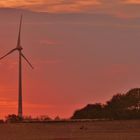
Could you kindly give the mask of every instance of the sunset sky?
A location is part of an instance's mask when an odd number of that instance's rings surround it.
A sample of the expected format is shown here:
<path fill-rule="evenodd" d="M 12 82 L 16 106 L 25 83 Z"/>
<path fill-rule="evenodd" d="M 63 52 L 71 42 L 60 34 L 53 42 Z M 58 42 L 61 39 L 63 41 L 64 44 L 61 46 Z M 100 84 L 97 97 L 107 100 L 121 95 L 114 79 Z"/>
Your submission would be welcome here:
<path fill-rule="evenodd" d="M 36 68 L 33 70 L 23 61 L 23 103 L 24 115 L 34 115 L 32 116 L 48 115 L 53 118 L 58 115 L 61 117 L 70 117 L 74 111 L 90 103 L 102 102 L 103 103 L 111 98 L 115 93 L 126 93 L 130 88 L 140 87 L 140 6 L 140 0 L 0 0 L 0 51 L 0 56 L 16 46 L 20 13 L 24 15 L 22 30 L 22 44 L 24 53 L 34 66 Z M 18 56 L 16 52 L 4 59 L 0 61 L 0 116 L 1 118 L 8 114 L 17 113 L 18 77 L 18 64 L 17 62 Z"/>
<path fill-rule="evenodd" d="M 82 12 L 91 13 L 95 12 L 104 13 L 115 14 L 120 13 L 128 15 L 139 15 L 139 8 L 140 0 L 0 0 L 0 6 L 3 7 L 17 8 L 28 9 L 33 11 L 57 13 L 69 12 Z"/>

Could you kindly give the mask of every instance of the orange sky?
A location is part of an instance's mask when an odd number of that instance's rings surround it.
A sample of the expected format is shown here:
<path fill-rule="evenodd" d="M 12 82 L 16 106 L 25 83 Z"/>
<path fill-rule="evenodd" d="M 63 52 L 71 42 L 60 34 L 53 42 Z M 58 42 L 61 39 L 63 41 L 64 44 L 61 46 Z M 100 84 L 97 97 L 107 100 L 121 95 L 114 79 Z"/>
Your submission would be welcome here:
<path fill-rule="evenodd" d="M 125 92 L 133 87 L 138 87 L 140 82 L 139 72 L 140 70 L 139 63 L 140 41 L 139 43 L 140 29 L 139 19 L 140 17 L 140 0 L 60 0 L 0 0 L 0 19 L 4 19 L 0 21 L 0 55 L 2 55 L 15 46 L 17 37 L 18 30 L 19 16 L 22 11 L 24 15 L 24 20 L 22 34 L 22 42 L 25 54 L 31 61 L 35 67 L 35 70 L 31 70 L 25 62 L 23 62 L 23 75 L 24 79 L 23 84 L 24 114 L 37 116 L 46 114 L 53 117 L 59 115 L 63 117 L 70 117 L 75 109 L 82 107 L 88 103 L 103 102 L 111 98 L 112 95 L 118 92 Z M 0 117 L 4 117 L 7 113 L 17 113 L 17 98 L 18 90 L 17 81 L 18 77 L 17 72 L 17 54 L 15 53 L 0 62 Z M 39 13 L 38 11 L 58 13 L 64 13 L 51 15 L 44 13 Z M 1 9 L 5 7 L 10 7 L 14 9 Z M 24 11 L 15 9 L 13 8 L 24 9 Z M 66 14 L 68 13 L 75 13 L 73 14 Z M 27 11 L 32 10 L 33 12 Z"/>
<path fill-rule="evenodd" d="M 136 4 L 140 4 L 140 0 L 104 0 L 29 0 L 1 0 L 0 2 L 0 6 L 3 7 L 10 7 L 23 8 L 32 10 L 37 11 L 41 11 L 58 12 L 86 12 L 92 12 L 92 9 L 94 12 L 94 9 L 99 10 L 103 10 L 104 12 L 109 10 L 110 12 L 114 11 L 114 6 L 116 10 L 119 10 L 120 7 L 124 8 L 125 6 L 129 4 L 131 5 Z"/>
<path fill-rule="evenodd" d="M 126 0 L 126 3 L 135 4 L 140 4 L 140 0 Z"/>

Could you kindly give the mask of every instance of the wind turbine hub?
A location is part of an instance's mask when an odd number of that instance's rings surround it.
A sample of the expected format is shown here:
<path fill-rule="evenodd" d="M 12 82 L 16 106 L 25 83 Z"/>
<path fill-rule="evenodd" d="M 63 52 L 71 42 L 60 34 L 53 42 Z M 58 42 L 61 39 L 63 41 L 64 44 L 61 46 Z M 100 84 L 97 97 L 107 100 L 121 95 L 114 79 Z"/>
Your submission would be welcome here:
<path fill-rule="evenodd" d="M 20 52 L 23 48 L 20 46 L 16 48 L 19 50 Z"/>

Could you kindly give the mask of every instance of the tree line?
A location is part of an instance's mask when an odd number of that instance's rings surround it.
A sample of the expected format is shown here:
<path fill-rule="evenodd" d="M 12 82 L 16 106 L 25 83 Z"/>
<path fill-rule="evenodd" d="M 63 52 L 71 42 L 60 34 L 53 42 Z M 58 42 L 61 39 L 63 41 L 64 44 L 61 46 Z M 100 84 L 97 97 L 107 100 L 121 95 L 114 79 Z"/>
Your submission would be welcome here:
<path fill-rule="evenodd" d="M 93 104 L 89 104 L 83 108 L 79 110 L 76 110 L 71 118 L 72 119 L 109 119 L 113 120 L 128 119 L 140 119 L 140 88 L 136 88 L 129 90 L 127 93 L 123 94 L 118 94 L 114 95 L 111 99 L 104 104 L 98 103 Z"/>

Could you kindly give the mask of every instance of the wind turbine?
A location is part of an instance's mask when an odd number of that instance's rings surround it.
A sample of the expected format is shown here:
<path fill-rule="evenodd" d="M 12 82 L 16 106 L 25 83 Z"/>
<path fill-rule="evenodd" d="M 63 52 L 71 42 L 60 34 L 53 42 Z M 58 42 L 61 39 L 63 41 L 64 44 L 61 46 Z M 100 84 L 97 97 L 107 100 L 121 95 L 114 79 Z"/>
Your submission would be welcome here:
<path fill-rule="evenodd" d="M 18 87 L 19 85 L 18 89 L 19 87 L 18 92 L 18 117 L 22 119 L 23 118 L 22 103 L 22 58 L 27 62 L 32 69 L 33 69 L 33 66 L 32 65 L 25 56 L 22 52 L 23 49 L 21 45 L 21 33 L 22 19 L 22 14 L 21 16 L 19 28 L 19 32 L 18 37 L 17 44 L 16 48 L 13 49 L 0 58 L 0 60 L 4 58 L 10 54 L 16 51 L 18 51 L 19 55 L 19 61 L 18 59 L 19 63 L 19 83 Z"/>

